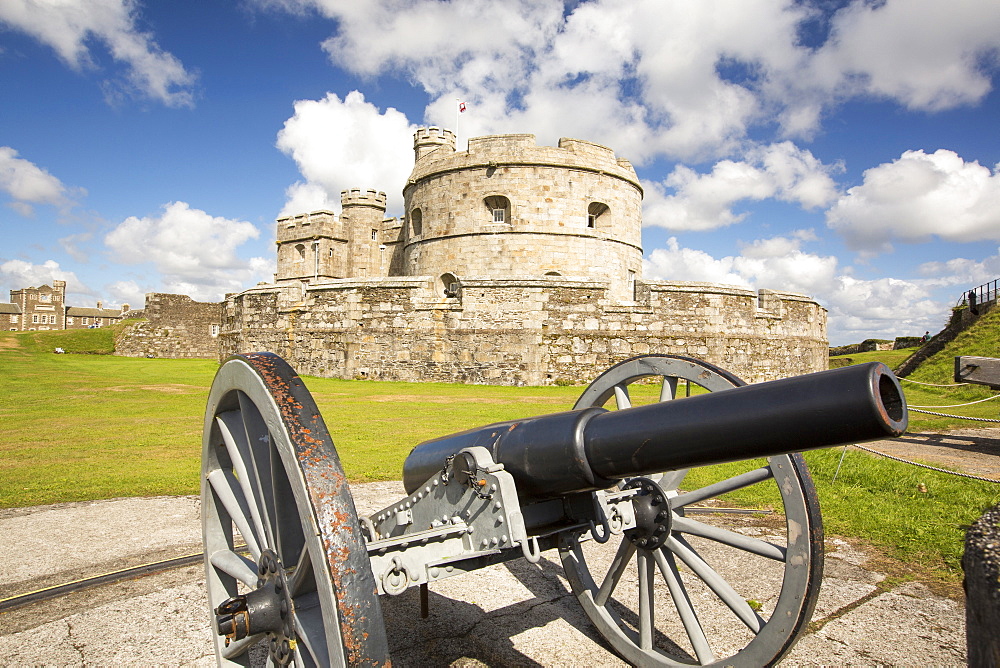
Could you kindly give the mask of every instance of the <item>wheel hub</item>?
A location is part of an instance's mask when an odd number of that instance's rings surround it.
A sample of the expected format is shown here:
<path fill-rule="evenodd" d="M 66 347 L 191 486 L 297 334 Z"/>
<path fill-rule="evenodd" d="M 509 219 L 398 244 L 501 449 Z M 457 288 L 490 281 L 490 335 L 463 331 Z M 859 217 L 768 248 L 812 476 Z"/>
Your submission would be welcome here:
<path fill-rule="evenodd" d="M 636 521 L 636 527 L 625 532 L 626 537 L 639 548 L 653 550 L 661 548 L 670 534 L 671 522 L 671 512 L 667 496 L 656 482 L 646 477 L 638 477 L 630 480 L 624 485 L 624 489 L 639 489 L 638 494 L 632 498 Z"/>
<path fill-rule="evenodd" d="M 292 619 L 292 606 L 284 570 L 276 553 L 270 550 L 263 550 L 257 570 L 259 576 L 256 590 L 233 597 L 225 601 L 215 610 L 217 633 L 226 637 L 226 647 L 232 642 L 255 634 L 266 633 L 269 640 L 269 650 L 272 660 L 279 665 L 287 665 L 290 661 L 296 644 Z"/>

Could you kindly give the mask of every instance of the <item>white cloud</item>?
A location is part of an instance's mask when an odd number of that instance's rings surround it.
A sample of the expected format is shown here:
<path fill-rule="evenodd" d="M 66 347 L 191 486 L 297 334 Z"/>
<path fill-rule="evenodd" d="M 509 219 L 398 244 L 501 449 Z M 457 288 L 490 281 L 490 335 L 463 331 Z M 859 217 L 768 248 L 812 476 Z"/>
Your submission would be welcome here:
<path fill-rule="evenodd" d="M 817 53 L 809 67 L 812 83 L 822 85 L 829 91 L 845 95 L 868 94 L 893 99 L 911 109 L 935 111 L 976 103 L 990 91 L 991 85 L 983 60 L 995 59 L 1000 48 L 1000 4 L 978 0 L 956 0 L 945 3 L 935 0 L 889 0 L 885 2 L 854 2 L 837 13 L 833 20 L 831 38 Z"/>
<path fill-rule="evenodd" d="M 756 147 L 746 152 L 744 161 L 723 160 L 715 164 L 710 174 L 700 174 L 681 164 L 661 183 L 645 182 L 644 224 L 660 226 L 675 230 L 710 230 L 738 223 L 745 215 L 736 213 L 731 208 L 739 202 L 747 200 L 758 201 L 770 198 L 796 203 L 806 208 L 817 208 L 831 203 L 836 197 L 836 185 L 830 174 L 840 167 L 825 165 L 808 151 L 798 148 L 789 141 L 762 147 Z M 667 188 L 674 190 L 674 194 L 668 194 Z"/>
<path fill-rule="evenodd" d="M 827 213 L 827 225 L 842 235 L 853 249 L 871 253 L 889 250 L 893 240 L 910 243 L 927 241 L 934 237 L 950 242 L 1000 241 L 1000 174 L 974 162 L 966 162 L 954 152 L 942 149 L 930 154 L 919 151 L 907 151 L 897 160 L 865 170 L 863 184 L 849 189 Z"/>
<path fill-rule="evenodd" d="M 595 0 L 567 5 L 557 0 L 467 1 L 391 0 L 351 3 L 340 0 L 257 0 L 258 4 L 301 13 L 313 11 L 336 22 L 336 32 L 322 43 L 335 65 L 365 77 L 396 76 L 420 86 L 432 98 L 425 111 L 425 121 L 449 127 L 455 123 L 454 98 L 468 101 L 471 113 L 461 121 L 469 134 L 531 130 L 546 144 L 562 136 L 584 137 L 610 145 L 639 165 L 660 156 L 685 160 L 721 157 L 739 148 L 751 128 L 781 123 L 788 136 L 814 134 L 827 109 L 855 96 L 889 98 L 907 107 L 931 111 L 979 102 L 990 89 L 989 73 L 1000 45 L 1000 4 L 973 0 L 888 0 L 878 3 L 856 0 L 825 17 L 832 27 L 829 39 L 815 48 L 803 46 L 798 38 L 802 24 L 832 10 L 792 0 L 631 0 Z"/>
<path fill-rule="evenodd" d="M 7 286 L 1 299 L 5 301 L 8 297 L 7 292 L 28 287 L 38 287 L 44 284 L 52 286 L 54 280 L 65 280 L 70 291 L 87 293 L 87 289 L 72 271 L 65 271 L 55 260 L 48 260 L 39 265 L 23 260 L 14 259 L 0 263 L 0 286 Z"/>
<path fill-rule="evenodd" d="M 794 292 L 814 297 L 829 310 L 828 332 L 831 343 L 839 345 L 874 337 L 891 339 L 897 336 L 918 335 L 927 330 L 937 331 L 944 324 L 939 321 L 951 304 L 941 300 L 933 291 L 942 285 L 941 280 L 860 279 L 852 276 L 850 268 L 839 267 L 837 257 L 819 255 L 801 250 L 802 243 L 815 240 L 815 235 L 809 230 L 799 230 L 788 236 L 757 240 L 744 246 L 739 255 L 716 258 L 703 251 L 681 247 L 675 238 L 669 238 L 666 248 L 653 250 L 644 264 L 644 276 L 653 280 L 703 281 L 752 288 Z"/>
<path fill-rule="evenodd" d="M 107 235 L 104 240 L 117 261 L 127 264 L 151 263 L 162 276 L 157 291 L 186 294 L 197 300 L 219 301 L 226 292 L 238 291 L 260 280 L 270 280 L 274 261 L 263 258 L 242 259 L 236 255 L 237 248 L 249 240 L 259 237 L 260 231 L 249 222 L 212 216 L 183 202 L 173 202 L 164 206 L 162 215 L 154 217 L 129 217 Z"/>
<path fill-rule="evenodd" d="M 8 204 L 22 215 L 30 216 L 34 213 L 33 205 L 43 204 L 50 205 L 66 210 L 74 204 L 72 197 L 84 192 L 78 189 L 71 192 L 60 180 L 35 164 L 18 156 L 18 152 L 9 146 L 0 146 L 0 190 L 5 192 L 14 200 Z"/>
<path fill-rule="evenodd" d="M 106 286 L 106 290 L 114 304 L 118 305 L 127 304 L 133 309 L 142 309 L 145 305 L 145 298 L 146 290 L 142 289 L 134 280 L 117 281 Z"/>
<path fill-rule="evenodd" d="M 195 78 L 176 57 L 160 48 L 151 34 L 142 31 L 137 27 L 138 0 L 4 0 L 0 5 L 0 22 L 25 33 L 53 49 L 66 64 L 76 70 L 96 68 L 89 45 L 100 41 L 114 60 L 126 66 L 125 82 L 104 85 L 109 95 L 116 96 L 121 89 L 130 94 L 137 93 L 170 106 L 193 106 L 192 88 Z"/>
<path fill-rule="evenodd" d="M 381 190 L 387 192 L 389 215 L 402 211 L 402 188 L 413 166 L 412 140 L 416 126 L 410 124 L 403 113 L 391 108 L 381 112 L 358 92 L 354 90 L 342 100 L 332 92 L 321 100 L 301 100 L 294 103 L 295 115 L 286 121 L 277 138 L 277 147 L 294 159 L 306 182 L 294 184 L 286 193 L 288 200 L 280 215 L 292 215 L 323 208 L 340 211 L 340 190 L 356 188 Z"/>

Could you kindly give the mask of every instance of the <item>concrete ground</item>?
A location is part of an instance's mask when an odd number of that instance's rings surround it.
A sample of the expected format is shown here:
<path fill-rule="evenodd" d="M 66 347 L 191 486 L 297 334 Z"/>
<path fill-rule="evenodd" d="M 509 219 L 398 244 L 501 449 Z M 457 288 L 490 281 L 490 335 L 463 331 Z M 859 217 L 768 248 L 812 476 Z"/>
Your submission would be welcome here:
<path fill-rule="evenodd" d="M 394 664 L 404 666 L 451 665 L 474 666 L 622 665 L 583 614 L 564 579 L 556 551 L 550 551 L 537 566 L 519 560 L 434 584 L 430 594 L 430 619 L 420 620 L 417 590 L 383 601 Z M 200 563 L 161 574 L 95 588 L 0 613 L 0 665 L 214 665 L 202 567 Z M 89 576 L 201 551 L 199 500 L 190 496 L 102 501 L 0 511 L 0 597 L 5 598 Z M 934 594 L 921 584 L 887 584 L 886 575 L 870 565 L 865 551 L 836 538 L 827 541 L 826 571 L 813 625 L 782 665 L 956 665 L 965 665 L 964 611 L 960 603 Z M 403 495 L 400 483 L 376 483 L 353 488 L 359 511 L 372 511 Z M 725 564 L 715 564 L 720 571 L 730 573 Z"/>

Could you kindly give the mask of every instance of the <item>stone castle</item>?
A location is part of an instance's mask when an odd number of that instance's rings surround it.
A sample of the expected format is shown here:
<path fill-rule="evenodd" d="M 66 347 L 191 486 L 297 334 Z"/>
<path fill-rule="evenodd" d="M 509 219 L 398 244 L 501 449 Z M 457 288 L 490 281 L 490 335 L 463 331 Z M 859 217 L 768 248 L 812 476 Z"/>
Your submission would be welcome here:
<path fill-rule="evenodd" d="M 277 271 L 274 281 L 228 296 L 221 306 L 221 328 L 200 324 L 194 337 L 217 348 L 221 358 L 235 352 L 267 350 L 283 355 L 300 373 L 327 377 L 527 385 L 587 382 L 613 363 L 641 353 L 673 353 L 701 358 L 727 368 L 751 382 L 826 369 L 827 361 L 826 312 L 814 299 L 796 294 L 702 283 L 648 281 L 642 278 L 641 217 L 642 188 L 631 164 L 608 148 L 580 140 L 562 138 L 556 147 L 537 146 L 533 134 L 494 135 L 469 139 L 467 151 L 457 151 L 452 131 L 426 127 L 414 133 L 415 166 L 403 189 L 404 217 L 387 219 L 385 193 L 358 189 L 341 192 L 342 213 L 319 211 L 277 220 Z M 167 296 L 149 295 L 161 307 Z"/>

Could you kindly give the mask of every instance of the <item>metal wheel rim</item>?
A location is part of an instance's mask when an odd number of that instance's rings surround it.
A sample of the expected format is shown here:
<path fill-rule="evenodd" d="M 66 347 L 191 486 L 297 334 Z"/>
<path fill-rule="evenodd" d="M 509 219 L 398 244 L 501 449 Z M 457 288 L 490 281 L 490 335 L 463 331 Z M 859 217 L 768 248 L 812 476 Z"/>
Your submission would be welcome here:
<path fill-rule="evenodd" d="M 818 597 L 823 564 L 822 531 L 818 500 L 801 454 L 770 457 L 767 467 L 781 494 L 786 520 L 785 530 L 787 542 L 780 591 L 770 616 L 746 645 L 725 657 L 716 657 L 697 617 L 697 607 L 691 603 L 678 574 L 677 563 L 687 563 L 686 544 L 678 541 L 693 526 L 685 519 L 677 532 L 677 511 L 681 496 L 671 500 L 674 529 L 665 547 L 650 552 L 632 547 L 624 537 L 614 537 L 604 549 L 617 549 L 611 568 L 620 577 L 634 560 L 639 588 L 638 624 L 626 624 L 612 603 L 599 603 L 601 586 L 592 575 L 583 548 L 590 534 L 585 533 L 561 548 L 560 553 L 567 577 L 587 616 L 616 651 L 633 664 L 643 666 L 696 665 L 733 665 L 758 666 L 775 664 L 790 650 L 809 622 Z M 673 399 L 678 379 L 687 380 L 715 392 L 746 384 L 736 376 L 702 361 L 671 355 L 649 355 L 624 361 L 605 372 L 587 388 L 573 408 L 600 406 L 613 398 L 618 407 L 630 406 L 628 386 L 638 380 L 651 377 L 662 377 L 660 401 Z M 686 637 L 688 657 L 670 655 L 650 645 L 656 632 L 653 590 L 657 571 L 668 590 Z M 665 473 L 659 481 L 665 491 L 677 489 L 687 470 Z M 765 549 L 752 539 L 744 542 L 755 549 Z M 734 477 L 724 481 L 729 487 L 740 483 Z M 643 632 L 641 619 L 647 619 L 647 630 Z M 625 564 L 618 571 L 614 564 Z"/>
<path fill-rule="evenodd" d="M 389 662 L 384 623 L 353 500 L 330 436 L 311 396 L 294 371 L 274 354 L 258 353 L 231 357 L 218 371 L 207 402 L 203 439 L 202 480 L 202 517 L 208 599 L 214 628 L 214 610 L 221 602 L 256 586 L 256 564 L 263 550 L 274 550 L 286 570 L 295 634 L 291 660 L 295 666 L 381 664 Z M 213 634 L 217 660 L 220 665 L 251 665 L 251 650 L 268 636 L 260 633 L 226 645 L 223 637 Z M 234 525 L 245 539 L 247 556 L 234 543 Z"/>

